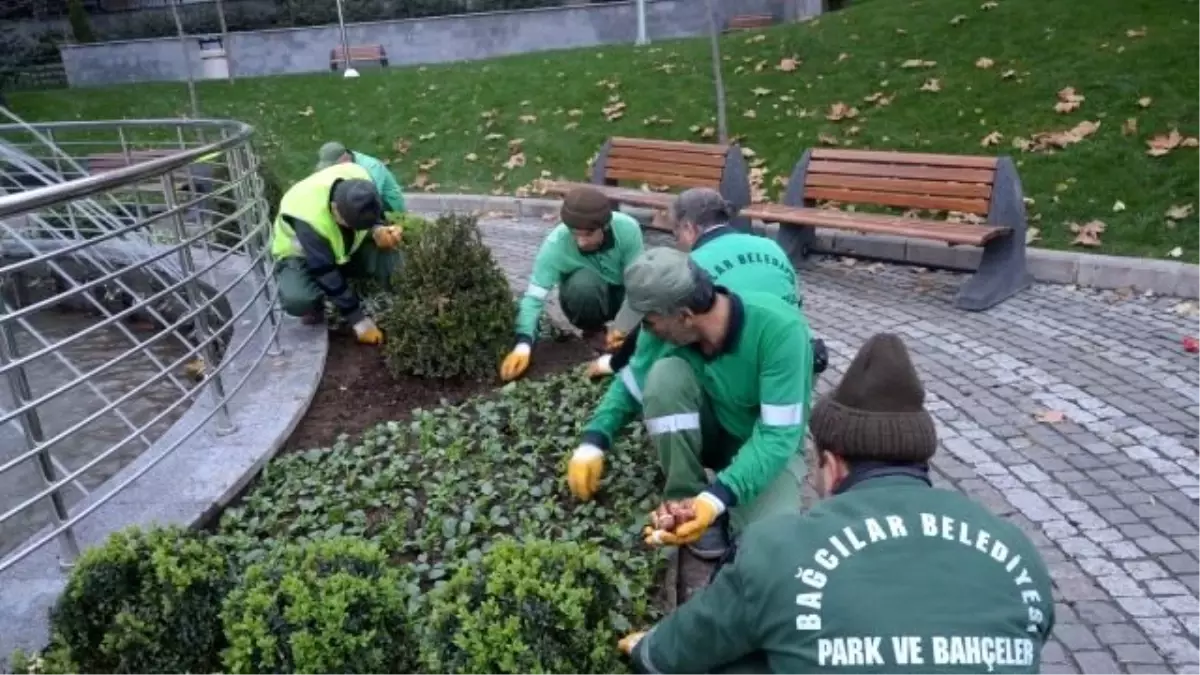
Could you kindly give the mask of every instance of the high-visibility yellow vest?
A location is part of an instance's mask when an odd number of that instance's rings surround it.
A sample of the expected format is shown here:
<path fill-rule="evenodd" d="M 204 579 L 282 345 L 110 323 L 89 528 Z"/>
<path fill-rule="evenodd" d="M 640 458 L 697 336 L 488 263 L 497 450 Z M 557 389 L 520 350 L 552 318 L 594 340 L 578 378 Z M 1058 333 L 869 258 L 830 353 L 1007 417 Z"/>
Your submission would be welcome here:
<path fill-rule="evenodd" d="M 277 259 L 304 256 L 303 250 L 294 230 L 283 216 L 288 216 L 306 222 L 324 239 L 328 242 L 338 265 L 345 264 L 370 233 L 366 229 L 356 232 L 348 251 L 341 230 L 336 222 L 330 209 L 330 195 L 334 183 L 339 180 L 358 179 L 371 180 L 370 174 L 362 167 L 349 162 L 336 164 L 316 172 L 292 186 L 281 199 L 279 213 L 274 222 L 271 247 L 271 254 Z"/>

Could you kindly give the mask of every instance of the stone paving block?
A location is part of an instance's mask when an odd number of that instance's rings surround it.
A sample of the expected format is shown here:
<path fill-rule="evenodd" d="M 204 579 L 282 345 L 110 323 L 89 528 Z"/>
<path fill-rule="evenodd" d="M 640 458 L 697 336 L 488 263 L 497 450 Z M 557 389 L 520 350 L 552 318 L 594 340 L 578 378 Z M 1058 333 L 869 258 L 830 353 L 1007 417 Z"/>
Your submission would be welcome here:
<path fill-rule="evenodd" d="M 1164 664 L 1165 660 L 1154 646 L 1146 644 L 1122 644 L 1111 646 L 1118 662 L 1125 664 L 1158 665 Z"/>
<path fill-rule="evenodd" d="M 1079 672 L 1100 674 L 1109 673 L 1119 673 L 1120 669 L 1116 662 L 1108 651 L 1100 651 L 1089 651 L 1075 652 L 1073 655 L 1080 668 Z M 1048 672 L 1044 670 L 1041 672 Z"/>

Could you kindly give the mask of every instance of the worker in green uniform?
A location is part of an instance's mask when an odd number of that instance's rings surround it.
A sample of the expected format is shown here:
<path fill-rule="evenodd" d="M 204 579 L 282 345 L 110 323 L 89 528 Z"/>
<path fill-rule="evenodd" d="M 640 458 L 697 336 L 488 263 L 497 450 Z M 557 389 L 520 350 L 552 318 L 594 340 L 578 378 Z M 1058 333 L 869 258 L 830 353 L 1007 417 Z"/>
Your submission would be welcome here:
<path fill-rule="evenodd" d="M 731 533 L 772 512 L 799 510 L 804 469 L 802 457 L 806 412 L 811 399 L 812 368 L 809 329 L 797 306 L 772 293 L 752 292 L 736 293 L 714 284 L 710 275 L 680 250 L 654 247 L 633 262 L 624 275 L 629 309 L 644 316 L 642 339 L 654 338 L 664 345 L 637 356 L 608 389 L 568 462 L 568 483 L 574 495 L 587 501 L 596 493 L 603 472 L 604 454 L 616 434 L 640 410 L 666 479 L 663 496 L 668 500 L 694 499 L 696 518 L 652 543 L 688 546 L 695 556 L 714 560 L 725 553 Z M 704 469 L 716 470 L 716 479 L 709 484 Z"/>
<path fill-rule="evenodd" d="M 385 216 L 390 213 L 403 214 L 406 209 L 404 197 L 399 184 L 388 166 L 378 159 L 362 152 L 349 150 L 344 144 L 335 141 L 326 143 L 319 149 L 316 170 L 320 170 L 338 163 L 351 163 L 359 165 L 367 170 L 381 197 Z"/>
<path fill-rule="evenodd" d="M 864 344 L 834 391 L 816 403 L 810 425 L 819 455 L 817 490 L 824 500 L 805 514 L 780 515 L 754 524 L 744 533 L 731 560 L 719 569 L 712 582 L 650 630 L 625 636 L 619 644 L 642 673 L 750 672 L 743 664 L 758 664 L 752 672 L 955 673 L 1038 673 L 1041 651 L 1055 624 L 1051 578 L 1036 548 L 1021 529 L 955 491 L 932 488 L 928 465 L 938 445 L 935 423 L 924 407 L 924 389 L 902 341 L 896 335 L 878 334 Z"/>
<path fill-rule="evenodd" d="M 736 214 L 735 208 L 712 188 L 692 188 L 680 193 L 669 210 L 669 219 L 678 249 L 691 253 L 692 260 L 712 277 L 714 282 L 735 292 L 759 291 L 775 294 L 785 301 L 798 305 L 797 276 L 788 256 L 776 242 L 770 239 L 734 229 L 728 224 Z M 602 355 L 591 362 L 586 372 L 590 378 L 607 376 L 624 368 L 637 348 L 640 332 L 638 321 L 622 311 L 614 322 L 613 330 L 609 332 L 607 346 L 613 353 Z"/>
<path fill-rule="evenodd" d="M 642 230 L 636 219 L 613 209 L 609 199 L 598 189 L 582 186 L 565 195 L 561 209 L 561 221 L 545 238 L 535 259 L 530 280 L 518 306 L 515 345 L 500 366 L 500 376 L 506 382 L 521 376 L 529 366 L 532 347 L 547 296 L 555 287 L 559 288 L 560 303 L 566 318 L 590 340 L 603 336 L 607 322 L 614 319 L 623 302 L 622 274 L 625 268 L 643 249 Z"/>
<path fill-rule="evenodd" d="M 354 163 L 339 163 L 316 172 L 293 186 L 282 197 L 272 233 L 271 252 L 277 263 L 275 272 L 281 306 L 288 315 L 299 316 L 308 324 L 324 323 L 324 302 L 327 297 L 354 330 L 359 341 L 365 344 L 380 344 L 384 337 L 373 320 L 364 314 L 358 298 L 345 282 L 347 277 L 374 278 L 387 286 L 398 259 L 395 249 L 402 235 L 401 227 L 382 225 L 383 213 L 379 195 L 367 170 Z"/>

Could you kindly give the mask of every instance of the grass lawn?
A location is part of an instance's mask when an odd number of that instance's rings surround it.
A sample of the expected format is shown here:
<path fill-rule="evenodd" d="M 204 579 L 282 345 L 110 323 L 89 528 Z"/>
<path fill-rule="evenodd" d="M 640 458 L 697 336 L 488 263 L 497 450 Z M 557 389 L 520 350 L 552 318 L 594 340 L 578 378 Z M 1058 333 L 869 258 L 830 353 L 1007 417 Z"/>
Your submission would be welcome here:
<path fill-rule="evenodd" d="M 1093 0 L 1083 3 L 1036 0 L 873 0 L 812 22 L 723 38 L 730 131 L 758 155 L 772 197 L 804 147 L 817 144 L 962 153 L 1012 153 L 1018 161 L 1042 247 L 1069 248 L 1074 237 L 1070 224 L 1099 220 L 1107 224 L 1096 252 L 1197 261 L 1198 150 L 1185 143 L 1158 156 L 1147 155 L 1150 140 L 1177 128 L 1185 140 L 1197 136 L 1198 107 L 1197 0 Z M 199 94 L 204 115 L 242 119 L 258 127 L 260 144 L 283 178 L 296 180 L 311 168 L 319 143 L 332 138 L 390 161 L 410 189 L 512 193 L 539 177 L 583 178 L 589 160 L 604 138 L 613 134 L 699 140 L 710 137 L 715 114 L 706 39 L 527 55 L 454 65 L 368 71 L 352 82 L 327 73 L 200 84 Z M 174 116 L 187 110 L 186 88 L 173 83 L 13 94 L 10 103 L 18 114 L 34 120 Z M 1021 149 L 1038 133 L 1067 131 L 1083 122 L 1099 123 L 1094 133 L 1056 152 Z M 1064 87 L 1084 98 L 1055 111 Z M 856 109 L 856 116 L 829 120 L 838 103 Z"/>

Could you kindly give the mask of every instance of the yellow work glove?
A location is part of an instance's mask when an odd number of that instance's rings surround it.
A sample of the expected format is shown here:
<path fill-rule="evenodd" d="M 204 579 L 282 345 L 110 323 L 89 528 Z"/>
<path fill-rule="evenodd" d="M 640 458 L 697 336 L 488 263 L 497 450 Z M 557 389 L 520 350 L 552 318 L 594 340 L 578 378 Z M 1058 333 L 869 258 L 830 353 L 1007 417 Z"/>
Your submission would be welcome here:
<path fill-rule="evenodd" d="M 367 345 L 378 345 L 382 343 L 384 338 L 382 331 L 378 328 L 373 320 L 368 317 L 360 320 L 353 325 L 353 329 L 359 343 Z"/>
<path fill-rule="evenodd" d="M 618 641 L 618 648 L 627 656 L 631 655 L 633 650 L 637 647 L 638 643 L 647 635 L 647 631 L 638 631 L 627 635 Z"/>
<path fill-rule="evenodd" d="M 614 352 L 620 349 L 624 341 L 626 334 L 620 331 L 611 328 L 606 335 L 606 349 L 611 352 Z"/>
<path fill-rule="evenodd" d="M 612 375 L 613 371 L 611 365 L 611 355 L 605 354 L 588 363 L 586 374 L 589 379 L 596 379 Z"/>
<path fill-rule="evenodd" d="M 372 236 L 375 243 L 381 250 L 390 250 L 398 246 L 401 240 L 403 231 L 402 227 L 398 225 L 380 225 L 372 228 Z"/>
<path fill-rule="evenodd" d="M 501 379 L 505 382 L 511 381 L 521 376 L 527 369 L 530 363 L 531 355 L 531 348 L 529 344 L 523 343 L 519 343 L 513 349 L 504 359 L 501 365 L 500 372 Z"/>
<path fill-rule="evenodd" d="M 696 542 L 725 510 L 725 505 L 720 499 L 708 492 L 703 492 L 690 502 L 695 516 L 692 519 L 676 526 L 673 531 L 659 530 L 649 526 L 643 530 L 645 544 L 652 546 L 678 546 Z"/>
<path fill-rule="evenodd" d="M 597 491 L 604 467 L 604 454 L 601 449 L 588 443 L 583 443 L 573 453 L 568 464 L 568 483 L 571 491 L 575 497 L 583 501 L 589 501 Z"/>

